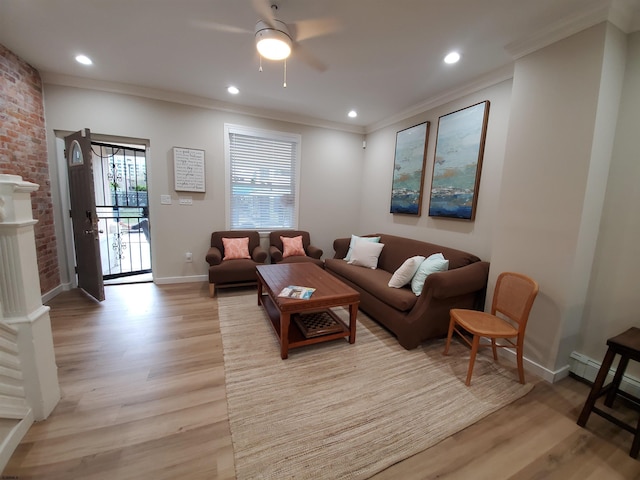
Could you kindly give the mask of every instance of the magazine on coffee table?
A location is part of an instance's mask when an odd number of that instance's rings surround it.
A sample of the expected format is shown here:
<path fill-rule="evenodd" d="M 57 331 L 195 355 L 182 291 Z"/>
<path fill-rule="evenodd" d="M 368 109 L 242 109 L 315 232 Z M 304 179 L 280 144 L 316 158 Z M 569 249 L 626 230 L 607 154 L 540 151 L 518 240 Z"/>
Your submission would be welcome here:
<path fill-rule="evenodd" d="M 286 287 L 280 292 L 278 296 L 281 297 L 300 299 L 309 299 L 315 290 L 315 288 L 309 287 L 291 285 Z"/>

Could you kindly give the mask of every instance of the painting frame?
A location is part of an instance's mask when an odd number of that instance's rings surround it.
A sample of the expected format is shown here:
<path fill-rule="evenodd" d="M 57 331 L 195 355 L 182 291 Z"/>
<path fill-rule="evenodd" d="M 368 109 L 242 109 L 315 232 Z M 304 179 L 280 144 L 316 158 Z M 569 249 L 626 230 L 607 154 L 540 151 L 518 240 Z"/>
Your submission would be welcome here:
<path fill-rule="evenodd" d="M 421 215 L 428 141 L 430 122 L 426 121 L 396 132 L 396 139 L 391 193 L 390 214 L 401 214 L 417 216 Z"/>
<path fill-rule="evenodd" d="M 471 221 L 475 220 L 488 121 L 490 102 L 486 100 L 439 117 L 430 191 L 429 217 L 448 218 Z"/>

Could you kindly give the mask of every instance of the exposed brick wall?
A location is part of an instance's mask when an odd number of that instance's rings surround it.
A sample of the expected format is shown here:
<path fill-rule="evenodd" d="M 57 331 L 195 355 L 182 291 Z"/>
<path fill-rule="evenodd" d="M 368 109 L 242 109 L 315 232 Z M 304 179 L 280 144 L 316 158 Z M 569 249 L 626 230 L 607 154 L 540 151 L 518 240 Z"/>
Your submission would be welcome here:
<path fill-rule="evenodd" d="M 24 180 L 38 184 L 41 188 L 32 194 L 33 216 L 38 222 L 35 226 L 36 247 L 41 289 L 41 293 L 49 292 L 60 284 L 53 211 L 47 156 L 42 84 L 39 72 L 0 44 L 0 173 L 20 175 Z"/>

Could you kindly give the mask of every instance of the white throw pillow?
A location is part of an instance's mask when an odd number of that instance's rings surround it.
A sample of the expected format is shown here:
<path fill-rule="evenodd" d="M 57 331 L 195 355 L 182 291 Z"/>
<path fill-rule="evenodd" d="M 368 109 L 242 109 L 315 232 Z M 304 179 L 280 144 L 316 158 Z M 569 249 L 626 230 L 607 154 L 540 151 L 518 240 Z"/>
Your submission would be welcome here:
<path fill-rule="evenodd" d="M 356 241 L 360 239 L 370 242 L 376 242 L 376 243 L 380 241 L 380 237 L 360 237 L 355 235 L 351 235 L 351 239 L 348 251 L 344 259 L 344 260 L 348 262 L 351 258 L 352 251 Z"/>
<path fill-rule="evenodd" d="M 424 256 L 415 256 L 407 259 L 403 263 L 394 273 L 388 284 L 389 287 L 396 288 L 400 288 L 406 285 L 410 282 L 425 258 Z"/>
<path fill-rule="evenodd" d="M 348 262 L 349 264 L 366 267 L 372 269 L 377 269 L 378 258 L 384 246 L 384 244 L 369 241 L 362 239 L 358 239 L 355 244 L 351 254 L 351 258 Z"/>
<path fill-rule="evenodd" d="M 426 279 L 431 273 L 448 270 L 449 261 L 445 259 L 442 253 L 438 253 L 430 256 L 423 261 L 414 276 L 411 282 L 411 286 L 413 293 L 418 297 L 421 293 Z"/>

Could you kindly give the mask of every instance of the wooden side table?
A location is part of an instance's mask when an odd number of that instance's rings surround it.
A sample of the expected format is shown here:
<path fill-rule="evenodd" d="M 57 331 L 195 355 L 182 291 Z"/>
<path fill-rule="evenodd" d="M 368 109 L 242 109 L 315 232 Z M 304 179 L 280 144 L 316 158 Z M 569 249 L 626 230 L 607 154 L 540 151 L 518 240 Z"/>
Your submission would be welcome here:
<path fill-rule="evenodd" d="M 622 428 L 634 434 L 634 438 L 630 452 L 630 456 L 637 459 L 640 452 L 640 418 L 635 428 L 595 406 L 596 400 L 603 395 L 607 394 L 604 404 L 611 409 L 617 395 L 630 400 L 636 404 L 640 405 L 640 399 L 619 389 L 621 381 L 630 359 L 640 362 L 640 328 L 632 327 L 626 331 L 607 340 L 608 349 L 591 390 L 577 422 L 579 426 L 584 427 L 591 413 L 595 413 Z M 611 383 L 604 387 L 605 380 L 617 353 L 621 356 L 619 363 Z"/>

